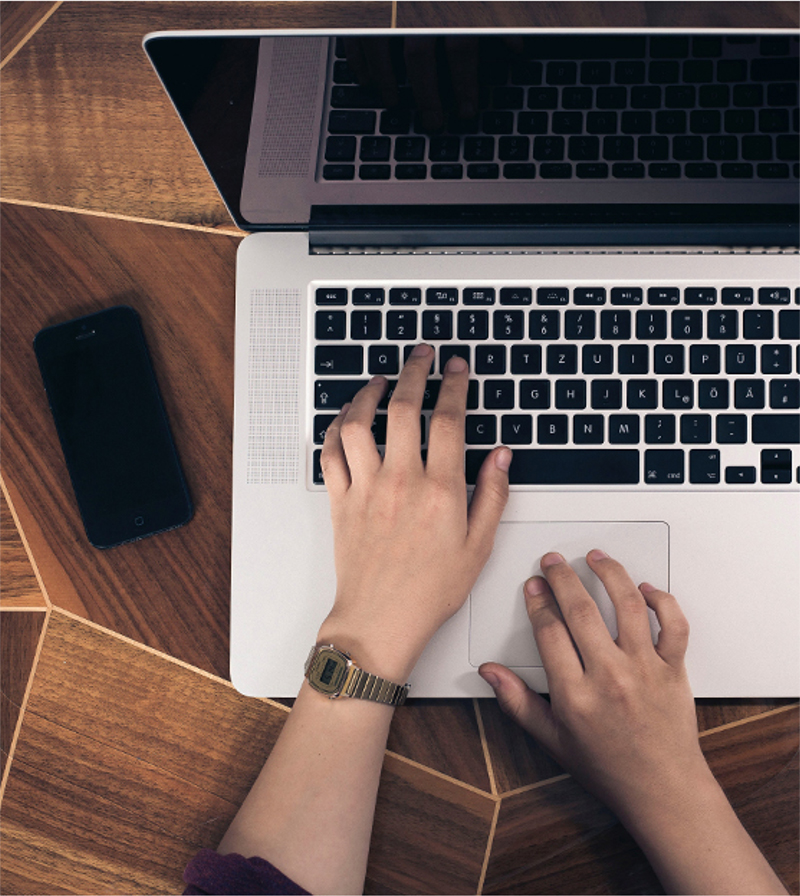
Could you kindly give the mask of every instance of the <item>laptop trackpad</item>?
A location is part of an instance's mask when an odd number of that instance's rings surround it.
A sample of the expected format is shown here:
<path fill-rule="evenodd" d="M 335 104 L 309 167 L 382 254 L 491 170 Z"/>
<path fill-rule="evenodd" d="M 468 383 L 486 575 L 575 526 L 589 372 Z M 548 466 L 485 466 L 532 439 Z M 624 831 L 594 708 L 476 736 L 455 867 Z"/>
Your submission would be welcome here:
<path fill-rule="evenodd" d="M 559 551 L 572 566 L 599 607 L 604 620 L 614 638 L 617 633 L 615 613 L 604 587 L 585 561 L 586 553 L 595 548 L 602 549 L 625 566 L 635 584 L 646 580 L 658 588 L 669 589 L 669 527 L 665 522 L 505 522 L 500 524 L 492 555 L 473 589 L 470 600 L 469 661 L 474 666 L 491 661 L 514 667 L 533 667 L 542 665 L 527 616 L 523 594 L 523 582 L 532 575 L 541 573 L 539 562 L 542 556 L 551 551 Z M 654 638 L 658 630 L 655 614 L 649 611 Z"/>

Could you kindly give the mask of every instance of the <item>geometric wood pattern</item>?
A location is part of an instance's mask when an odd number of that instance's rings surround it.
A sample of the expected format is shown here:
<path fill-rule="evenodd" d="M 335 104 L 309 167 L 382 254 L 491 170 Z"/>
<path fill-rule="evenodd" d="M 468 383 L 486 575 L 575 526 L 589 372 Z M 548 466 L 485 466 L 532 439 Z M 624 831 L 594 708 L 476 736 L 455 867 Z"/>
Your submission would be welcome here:
<path fill-rule="evenodd" d="M 241 697 L 227 681 L 234 256 L 240 239 L 139 46 L 144 33 L 162 28 L 513 25 L 672 25 L 798 26 L 796 4 L 640 3 L 161 3 L 25 4 L 0 2 L 3 124 L 2 173 L 2 334 L 3 495 L 0 499 L 3 586 L 0 598 L 2 806 L 0 814 L 2 893 L 181 893 L 181 869 L 199 848 L 216 846 L 277 738 L 291 703 Z M 660 886 L 644 857 L 611 813 L 573 781 L 489 699 L 483 700 L 413 700 L 395 712 L 378 798 L 366 887 L 373 893 L 660 893 Z M 31 349 L 33 334 L 44 325 L 122 301 L 139 309 L 196 511 L 189 526 L 112 551 L 98 552 L 86 544 Z M 798 892 L 798 701 L 704 700 L 696 702 L 703 750 L 740 817 L 791 892 Z"/>

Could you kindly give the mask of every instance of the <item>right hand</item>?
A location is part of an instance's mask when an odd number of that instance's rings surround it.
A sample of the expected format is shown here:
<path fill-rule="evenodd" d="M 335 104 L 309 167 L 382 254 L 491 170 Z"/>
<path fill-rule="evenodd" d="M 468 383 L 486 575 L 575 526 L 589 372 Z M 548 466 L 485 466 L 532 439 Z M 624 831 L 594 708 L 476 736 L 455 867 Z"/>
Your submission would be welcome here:
<path fill-rule="evenodd" d="M 496 663 L 483 664 L 479 672 L 494 689 L 502 709 L 542 744 L 566 770 L 613 809 L 624 821 L 656 804 L 666 789 L 673 790 L 707 781 L 711 773 L 700 750 L 695 707 L 684 663 L 688 639 L 688 624 L 674 597 L 645 583 L 637 589 L 622 565 L 597 550 L 587 554 L 588 565 L 600 577 L 616 610 L 619 634 L 615 642 L 605 625 L 597 607 L 575 573 L 559 554 L 547 554 L 540 563 L 545 577 L 534 576 L 525 583 L 526 606 L 549 682 L 551 702 L 545 701 L 510 670 Z M 653 645 L 646 607 L 654 609 L 661 627 L 657 642 Z"/>

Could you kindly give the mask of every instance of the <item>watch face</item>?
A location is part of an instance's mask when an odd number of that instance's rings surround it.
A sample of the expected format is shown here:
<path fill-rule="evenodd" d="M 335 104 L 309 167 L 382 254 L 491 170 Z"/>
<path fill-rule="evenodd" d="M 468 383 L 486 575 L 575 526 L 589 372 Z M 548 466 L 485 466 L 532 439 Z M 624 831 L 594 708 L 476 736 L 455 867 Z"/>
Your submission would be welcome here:
<path fill-rule="evenodd" d="M 348 658 L 341 652 L 332 648 L 324 647 L 319 650 L 313 660 L 307 674 L 309 683 L 318 691 L 329 696 L 335 696 L 340 693 L 345 682 L 348 668 Z"/>

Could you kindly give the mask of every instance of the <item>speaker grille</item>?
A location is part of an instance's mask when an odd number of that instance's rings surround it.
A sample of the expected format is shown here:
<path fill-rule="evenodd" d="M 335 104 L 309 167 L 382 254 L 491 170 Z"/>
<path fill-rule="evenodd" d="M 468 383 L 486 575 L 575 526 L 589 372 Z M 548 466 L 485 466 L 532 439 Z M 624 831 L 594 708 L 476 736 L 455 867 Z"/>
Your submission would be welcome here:
<path fill-rule="evenodd" d="M 299 392 L 301 313 L 300 292 L 295 289 L 252 290 L 251 296 L 248 383 L 249 428 L 248 435 L 247 480 L 249 484 L 285 484 L 298 482 L 300 462 L 299 428 Z"/>
<path fill-rule="evenodd" d="M 320 53 L 325 42 L 304 38 L 289 38 L 274 41 L 265 124 L 259 161 L 259 177 L 305 177 L 309 174 L 319 81 Z"/>

